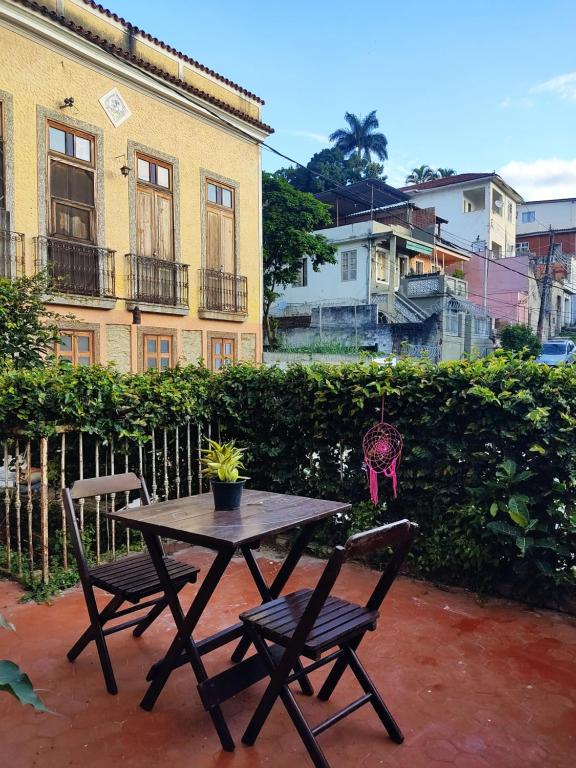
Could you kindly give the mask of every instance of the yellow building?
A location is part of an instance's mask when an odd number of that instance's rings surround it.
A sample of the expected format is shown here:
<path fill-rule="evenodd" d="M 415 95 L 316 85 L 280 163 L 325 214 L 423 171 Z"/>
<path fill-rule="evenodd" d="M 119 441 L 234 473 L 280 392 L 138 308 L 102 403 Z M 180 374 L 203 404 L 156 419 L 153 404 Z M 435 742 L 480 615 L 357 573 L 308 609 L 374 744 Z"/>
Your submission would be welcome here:
<path fill-rule="evenodd" d="M 261 256 L 261 143 L 273 130 L 260 120 L 263 100 L 89 0 L 0 0 L 0 275 L 14 276 L 24 263 L 27 273 L 46 268 L 58 293 L 49 302 L 62 317 L 59 354 L 77 364 L 115 362 L 121 371 L 136 371 L 203 359 L 215 370 L 233 360 L 261 360 L 262 261 Z"/>

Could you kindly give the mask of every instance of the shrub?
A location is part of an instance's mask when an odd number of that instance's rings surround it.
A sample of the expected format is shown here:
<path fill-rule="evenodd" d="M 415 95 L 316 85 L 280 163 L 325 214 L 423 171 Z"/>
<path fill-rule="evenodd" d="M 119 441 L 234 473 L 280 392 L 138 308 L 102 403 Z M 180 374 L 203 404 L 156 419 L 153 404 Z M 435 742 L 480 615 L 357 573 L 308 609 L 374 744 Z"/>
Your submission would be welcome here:
<path fill-rule="evenodd" d="M 519 352 L 526 351 L 528 355 L 537 356 L 541 350 L 541 345 L 536 335 L 529 326 L 521 324 L 512 324 L 505 327 L 500 334 L 502 348 L 506 350 Z"/>
<path fill-rule="evenodd" d="M 485 591 L 500 591 L 538 601 L 552 601 L 575 583 L 576 505 L 576 366 L 549 368 L 500 351 L 489 357 L 436 364 L 404 359 L 396 367 L 359 363 L 336 366 L 291 366 L 286 370 L 238 365 L 216 375 L 195 366 L 160 373 L 121 375 L 111 368 L 72 368 L 56 364 L 40 370 L 0 372 L 0 422 L 3 430 L 18 427 L 33 435 L 46 434 L 62 423 L 105 438 L 112 436 L 144 440 L 152 427 L 173 426 L 187 420 L 214 423 L 213 436 L 245 446 L 252 487 L 350 501 L 354 506 L 351 516 L 326 523 L 317 538 L 324 547 L 340 541 L 352 530 L 407 516 L 421 526 L 410 561 L 417 574 Z M 369 496 L 362 460 L 361 437 L 378 420 L 383 396 L 386 420 L 394 424 L 404 436 L 404 451 L 399 470 L 399 498 L 393 499 L 389 480 L 381 479 L 381 509 L 365 504 Z"/>

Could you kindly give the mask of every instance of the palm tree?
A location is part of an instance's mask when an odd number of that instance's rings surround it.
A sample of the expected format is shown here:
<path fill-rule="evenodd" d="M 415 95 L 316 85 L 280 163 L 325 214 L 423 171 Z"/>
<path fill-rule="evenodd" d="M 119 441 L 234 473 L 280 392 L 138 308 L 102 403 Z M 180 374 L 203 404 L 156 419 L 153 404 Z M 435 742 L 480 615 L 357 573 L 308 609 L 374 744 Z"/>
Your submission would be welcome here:
<path fill-rule="evenodd" d="M 436 172 L 438 178 L 445 178 L 449 177 L 454 176 L 456 175 L 456 171 L 454 169 L 450 168 L 438 168 Z"/>
<path fill-rule="evenodd" d="M 406 184 L 418 184 L 438 178 L 437 172 L 427 165 L 422 165 L 414 169 L 406 178 Z"/>
<path fill-rule="evenodd" d="M 376 130 L 379 126 L 379 122 L 376 116 L 376 110 L 372 110 L 364 119 L 351 113 L 345 113 L 345 119 L 350 128 L 338 129 L 329 136 L 330 141 L 335 142 L 335 146 L 343 153 L 345 157 L 349 157 L 356 152 L 358 162 L 363 159 L 370 163 L 372 151 L 380 160 L 388 160 L 387 145 L 387 139 L 383 133 L 377 133 Z"/>

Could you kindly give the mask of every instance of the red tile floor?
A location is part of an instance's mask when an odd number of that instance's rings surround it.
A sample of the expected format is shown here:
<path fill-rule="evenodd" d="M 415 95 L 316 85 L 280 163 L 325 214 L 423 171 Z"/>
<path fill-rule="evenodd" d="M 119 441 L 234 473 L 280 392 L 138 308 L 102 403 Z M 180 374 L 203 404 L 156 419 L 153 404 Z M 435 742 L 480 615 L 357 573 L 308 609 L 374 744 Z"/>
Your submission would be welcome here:
<path fill-rule="evenodd" d="M 480 605 L 472 594 L 440 590 L 426 583 L 400 577 L 383 606 L 378 631 L 368 634 L 359 652 L 406 736 L 403 746 L 392 744 L 370 707 L 360 710 L 319 737 L 333 768 L 388 766 L 392 768 L 574 768 L 576 764 L 576 620 L 551 611 L 534 612 L 500 599 Z M 140 640 L 126 632 L 108 638 L 120 692 L 116 697 L 106 693 L 94 648 L 90 648 L 72 665 L 64 655 L 87 623 L 81 591 L 72 589 L 49 605 L 19 604 L 20 588 L 13 583 L 0 580 L 0 611 L 16 625 L 17 633 L 0 633 L 0 656 L 13 659 L 29 674 L 46 704 L 56 714 L 39 714 L 0 693 L 0 765 L 10 768 L 32 768 L 164 766 L 203 768 L 289 768 L 312 765 L 281 703 L 277 703 L 255 746 L 247 749 L 239 740 L 263 689 L 263 681 L 223 706 L 237 745 L 235 754 L 223 753 L 210 721 L 199 702 L 189 667 L 175 671 L 151 713 L 139 709 L 147 669 L 164 651 L 175 631 L 171 615 L 166 611 Z M 200 628 L 205 634 L 234 621 L 242 609 L 257 603 L 257 595 L 242 560 L 233 561 Z M 355 564 L 346 566 L 337 591 L 350 600 L 361 601 L 374 583 L 376 574 Z M 299 696 L 314 723 L 358 696 L 355 682 L 346 676 L 329 704 Z M 321 561 L 304 557 L 288 587 L 312 586 L 323 568 Z M 205 570 L 213 555 L 202 550 L 179 552 Z M 210 670 L 226 666 L 229 651 L 222 649 L 207 657 Z M 270 575 L 277 570 L 279 562 L 270 553 L 259 556 L 262 569 Z M 311 676 L 316 685 L 327 672 L 322 669 Z M 188 586 L 185 597 L 190 598 L 196 586 Z"/>

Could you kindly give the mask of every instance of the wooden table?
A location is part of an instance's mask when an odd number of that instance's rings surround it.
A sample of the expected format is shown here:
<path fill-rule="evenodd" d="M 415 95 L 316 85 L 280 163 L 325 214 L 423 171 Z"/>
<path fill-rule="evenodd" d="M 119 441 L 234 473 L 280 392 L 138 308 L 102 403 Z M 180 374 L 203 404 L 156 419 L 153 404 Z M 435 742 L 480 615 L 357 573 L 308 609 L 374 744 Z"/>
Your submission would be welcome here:
<path fill-rule="evenodd" d="M 232 751 L 235 746 L 219 704 L 265 677 L 267 673 L 258 656 L 244 657 L 250 645 L 244 636 L 241 622 L 200 640 L 193 639 L 193 632 L 224 572 L 237 549 L 241 551 L 264 603 L 278 597 L 298 562 L 318 522 L 351 507 L 346 503 L 266 492 L 244 490 L 240 509 L 232 511 L 214 511 L 212 493 L 115 511 L 110 517 L 142 532 L 174 618 L 178 631 L 166 655 L 150 669 L 147 678 L 151 683 L 141 703 L 144 709 L 151 710 L 174 668 L 189 662 L 198 682 L 198 690 L 204 707 L 209 713 L 225 750 Z M 164 564 L 160 536 L 216 550 L 217 555 L 203 580 L 187 613 L 183 611 Z M 294 529 L 300 530 L 278 573 L 269 586 L 266 582 L 251 551 L 258 546 L 261 538 Z M 240 637 L 240 642 L 232 656 L 234 666 L 212 677 L 208 675 L 200 657 Z M 303 691 L 313 691 L 305 677 L 302 682 Z"/>

